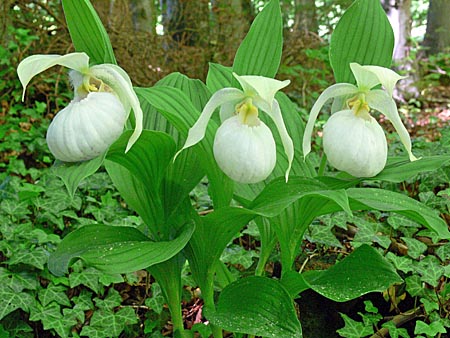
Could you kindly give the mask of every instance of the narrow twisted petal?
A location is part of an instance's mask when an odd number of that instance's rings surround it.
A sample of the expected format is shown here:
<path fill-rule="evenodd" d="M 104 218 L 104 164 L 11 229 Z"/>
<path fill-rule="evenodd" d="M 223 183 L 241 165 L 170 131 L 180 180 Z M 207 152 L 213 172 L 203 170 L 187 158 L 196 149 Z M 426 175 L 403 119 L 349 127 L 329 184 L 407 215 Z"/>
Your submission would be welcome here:
<path fill-rule="evenodd" d="M 246 96 L 252 97 L 254 96 L 258 96 L 267 103 L 272 110 L 272 105 L 274 100 L 275 94 L 280 90 L 290 84 L 290 80 L 279 81 L 275 79 L 258 76 L 240 76 L 233 72 L 234 77 L 238 80 L 242 87 Z"/>
<path fill-rule="evenodd" d="M 406 76 L 402 76 L 398 74 L 390 69 L 384 67 L 376 66 L 361 66 L 366 70 L 373 73 L 377 77 L 379 81 L 388 93 L 392 97 L 394 88 L 399 80 L 407 78 Z"/>
<path fill-rule="evenodd" d="M 89 58 L 87 54 L 83 53 L 71 53 L 66 55 L 36 55 L 30 56 L 21 61 L 17 68 L 18 77 L 23 87 L 22 101 L 24 99 L 26 88 L 31 79 L 36 75 L 56 65 L 61 65 L 77 71 L 81 73 L 86 73 L 89 69 Z"/>
<path fill-rule="evenodd" d="M 142 132 L 143 126 L 143 113 L 138 99 L 128 75 L 123 69 L 116 65 L 112 64 L 104 64 L 93 66 L 90 71 L 91 74 L 111 87 L 129 113 L 129 108 L 132 108 L 135 116 L 135 128 L 128 142 L 125 152 L 128 152 L 129 150 L 137 140 Z"/>
<path fill-rule="evenodd" d="M 220 119 L 221 123 L 222 123 L 229 118 L 234 116 L 235 115 L 236 107 L 236 102 L 232 101 L 234 102 L 227 102 L 221 105 L 220 110 Z"/>
<path fill-rule="evenodd" d="M 288 133 L 282 116 L 280 107 L 278 101 L 274 98 L 271 111 L 267 108 L 269 108 L 265 101 L 259 100 L 255 100 L 254 102 L 256 106 L 267 113 L 271 118 L 274 122 L 277 129 L 280 135 L 283 146 L 288 159 L 288 167 L 286 171 L 285 178 L 287 183 L 294 155 L 294 149 L 292 140 Z"/>
<path fill-rule="evenodd" d="M 224 104 L 233 102 L 236 103 L 241 100 L 245 99 L 243 92 L 235 88 L 223 88 L 212 95 L 210 99 L 205 106 L 199 118 L 195 123 L 189 130 L 187 139 L 182 149 L 181 149 L 176 153 L 174 159 L 178 156 L 181 151 L 196 144 L 202 140 L 206 132 L 207 126 L 210 119 L 216 108 Z"/>
<path fill-rule="evenodd" d="M 315 122 L 320 111 L 324 104 L 330 99 L 335 98 L 341 96 L 355 94 L 358 92 L 358 88 L 354 85 L 346 83 L 339 83 L 331 86 L 324 90 L 317 100 L 313 106 L 311 110 L 305 130 L 303 138 L 303 143 L 302 145 L 304 157 L 311 151 L 311 137 Z"/>
<path fill-rule="evenodd" d="M 407 130 L 403 124 L 399 115 L 396 105 L 394 101 L 385 91 L 381 90 L 371 90 L 366 96 L 366 100 L 370 107 L 380 112 L 386 116 L 392 123 L 408 153 L 409 157 L 411 161 L 418 160 L 412 153 L 411 147 L 411 142 L 409 134 Z"/>

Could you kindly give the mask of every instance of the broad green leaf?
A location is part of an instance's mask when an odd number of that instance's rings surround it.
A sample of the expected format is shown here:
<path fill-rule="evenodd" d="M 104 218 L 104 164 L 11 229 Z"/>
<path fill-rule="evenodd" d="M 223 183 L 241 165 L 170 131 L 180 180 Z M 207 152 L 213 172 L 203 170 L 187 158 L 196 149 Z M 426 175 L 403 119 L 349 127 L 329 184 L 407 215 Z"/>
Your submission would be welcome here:
<path fill-rule="evenodd" d="M 230 87 L 233 79 L 233 74 L 232 76 L 233 69 L 230 67 L 226 67 L 220 64 L 214 63 L 210 63 L 208 72 L 206 80 L 206 84 L 209 90 L 213 93 L 221 89 L 226 87 Z"/>
<path fill-rule="evenodd" d="M 191 101 L 194 106 L 197 110 L 201 111 L 208 101 L 211 95 L 211 91 L 201 80 L 197 79 L 191 79 L 185 75 L 180 73 L 172 73 L 157 82 L 156 86 L 167 86 L 179 89 L 184 92 Z"/>
<path fill-rule="evenodd" d="M 283 39 L 282 33 L 283 27 L 281 12 L 279 0 L 271 0 L 257 16 L 253 22 L 248 33 L 242 42 L 236 53 L 233 65 L 233 71 L 239 75 L 259 75 L 273 78 L 277 72 L 281 59 Z"/>
<path fill-rule="evenodd" d="M 199 110 L 193 105 L 188 97 L 180 89 L 164 86 L 157 86 L 150 88 L 142 88 L 136 89 L 138 95 L 144 100 L 154 107 L 173 125 L 185 139 L 189 130 L 198 118 L 200 114 Z M 228 205 L 231 199 L 233 183 L 219 168 L 216 163 L 213 154 L 213 147 L 214 135 L 219 125 L 210 119 L 204 139 L 199 144 L 194 147 L 199 163 L 208 176 L 210 184 L 210 194 L 214 202 L 216 208 L 221 206 Z"/>
<path fill-rule="evenodd" d="M 375 249 L 368 245 L 362 245 L 343 260 L 324 271 L 313 271 L 304 273 L 304 277 L 314 291 L 334 301 L 341 302 L 347 301 L 361 296 L 370 292 L 383 291 L 393 284 L 402 282 L 402 280 L 390 263 L 383 258 Z"/>
<path fill-rule="evenodd" d="M 366 210 L 371 209 L 395 212 L 405 216 L 425 226 L 439 235 L 443 239 L 450 239 L 450 233 L 446 224 L 434 210 L 417 201 L 402 194 L 385 190 L 373 188 L 351 188 L 347 190 L 350 201 L 353 210 Z"/>
<path fill-rule="evenodd" d="M 309 225 L 308 221 L 317 216 L 322 214 L 322 206 L 330 203 L 333 207 L 333 211 L 342 209 L 351 213 L 345 191 L 327 191 L 325 186 L 313 178 L 303 178 L 293 177 L 286 183 L 283 176 L 269 184 L 248 208 L 224 207 L 202 218 L 194 216 L 196 220 L 196 230 L 189 243 L 187 254 L 191 267 L 197 280 L 200 285 L 205 282 L 208 272 L 214 269 L 214 264 L 220 256 L 226 246 L 235 234 L 246 224 L 255 217 L 260 216 L 271 218 L 277 216 L 292 204 L 304 199 L 308 205 L 311 200 L 316 200 L 316 207 L 312 207 L 309 214 L 305 215 L 305 225 Z M 301 238 L 304 230 L 303 223 L 300 224 L 300 230 L 295 230 L 296 223 L 289 228 L 283 229 L 283 234 L 277 233 L 278 237 L 284 239 L 283 246 L 289 249 L 289 256 L 293 248 Z"/>
<path fill-rule="evenodd" d="M 411 162 L 409 159 L 399 160 L 389 163 L 382 172 L 381 172 L 376 176 L 369 180 L 380 180 L 392 182 L 397 183 L 404 181 L 421 173 L 427 172 L 434 171 L 450 162 L 450 156 L 442 155 L 434 156 L 423 157 L 418 160 Z"/>
<path fill-rule="evenodd" d="M 91 160 L 82 162 L 72 163 L 56 161 L 52 169 L 56 176 L 60 177 L 64 183 L 68 191 L 69 195 L 73 198 L 76 191 L 78 187 L 80 182 L 84 179 L 93 174 L 99 169 L 102 164 L 104 160 L 104 154 Z"/>
<path fill-rule="evenodd" d="M 154 235 L 160 233 L 163 237 L 168 230 L 164 226 L 164 211 L 160 195 L 160 189 L 163 178 L 175 152 L 175 144 L 172 138 L 168 135 L 164 133 L 144 130 L 140 137 L 133 147 L 125 154 L 125 150 L 131 130 L 125 133 L 110 147 L 106 158 L 105 166 L 112 180 L 124 198 L 131 207 L 138 212 Z"/>
<path fill-rule="evenodd" d="M 62 3 L 70 35 L 76 51 L 80 52 L 84 52 L 88 54 L 92 63 L 97 64 L 110 63 L 115 64 L 116 62 L 110 40 L 102 23 L 94 8 L 89 0 L 80 0 L 76 1 L 70 0 L 62 0 Z"/>
<path fill-rule="evenodd" d="M 96 224 L 82 227 L 68 234 L 62 241 L 55 252 L 50 255 L 48 263 L 49 270 L 54 274 L 58 276 L 62 275 L 67 272 L 70 262 L 75 258 L 81 258 L 89 265 L 93 266 L 106 273 L 124 273 L 136 271 L 164 261 L 169 259 L 178 253 L 186 244 L 191 236 L 194 229 L 193 225 L 187 225 L 182 233 L 177 237 L 170 241 L 152 242 L 146 236 L 136 229 L 131 227 L 109 226 Z"/>
<path fill-rule="evenodd" d="M 206 308 L 205 315 L 213 324 L 233 332 L 244 333 L 266 337 L 279 337 L 281 338 L 302 337 L 302 329 L 290 296 L 284 287 L 277 281 L 269 278 L 253 276 L 241 279 L 227 286 L 220 294 L 216 311 Z"/>
<path fill-rule="evenodd" d="M 361 65 L 375 65 L 385 67 L 390 67 L 392 59 L 394 44 L 394 35 L 391 26 L 379 0 L 356 0 L 346 11 L 339 21 L 331 37 L 330 46 L 330 61 L 333 69 L 336 82 L 341 82 L 354 83 L 355 81 L 349 66 L 350 62 L 355 62 Z"/>
<path fill-rule="evenodd" d="M 310 288 L 310 286 L 304 278 L 302 274 L 298 272 L 294 271 L 290 270 L 292 271 L 287 271 L 282 277 L 281 282 L 282 284 L 290 294 L 291 298 L 295 298 L 302 292 Z"/>
<path fill-rule="evenodd" d="M 205 171 L 199 168 L 199 161 L 195 149 L 189 148 L 182 152 L 177 158 L 169 167 L 164 180 L 163 191 L 164 207 L 167 216 L 173 213 L 178 213 L 177 208 L 181 206 L 185 197 L 189 194 L 205 175 Z M 186 76 L 179 73 L 172 73 L 161 80 L 156 84 L 159 86 L 168 86 L 182 90 L 191 101 L 193 105 L 197 110 L 201 111 L 209 99 L 211 95 L 204 83 L 199 80 L 190 79 Z M 185 141 L 185 137 L 179 137 L 179 133 L 172 125 L 168 124 L 171 128 L 170 133 L 177 141 L 177 148 L 183 147 Z M 167 121 L 163 115 L 158 112 L 155 108 L 150 106 L 148 101 L 143 102 L 150 107 L 149 113 L 153 113 L 159 120 L 163 119 Z"/>

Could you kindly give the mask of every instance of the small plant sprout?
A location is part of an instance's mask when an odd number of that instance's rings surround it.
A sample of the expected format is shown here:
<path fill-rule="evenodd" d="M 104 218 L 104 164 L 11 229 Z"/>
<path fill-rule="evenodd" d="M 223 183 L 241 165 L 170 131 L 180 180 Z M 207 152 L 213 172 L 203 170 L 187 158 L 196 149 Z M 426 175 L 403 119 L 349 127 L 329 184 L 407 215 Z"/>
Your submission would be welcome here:
<path fill-rule="evenodd" d="M 89 67 L 89 56 L 84 53 L 71 53 L 66 55 L 34 55 L 26 58 L 19 65 L 17 70 L 19 78 L 24 89 L 22 99 L 24 99 L 26 88 L 31 79 L 36 75 L 55 65 L 61 65 L 71 69 L 69 75 L 74 91 L 74 97 L 67 107 L 60 111 L 52 121 L 48 129 L 46 138 L 50 150 L 56 159 L 65 162 L 78 162 L 92 159 L 104 153 L 108 148 L 122 133 L 131 109 L 133 109 L 135 118 L 135 129 L 128 142 L 126 152 L 135 143 L 142 131 L 142 113 L 137 96 L 133 90 L 131 80 L 124 70 L 115 64 L 103 64 Z"/>
<path fill-rule="evenodd" d="M 276 161 L 276 145 L 271 131 L 259 118 L 259 110 L 266 112 L 274 122 L 280 135 L 284 149 L 288 159 L 288 166 L 285 176 L 287 182 L 294 154 L 293 143 L 286 129 L 281 113 L 280 107 L 275 97 L 276 92 L 290 84 L 289 80 L 281 81 L 260 76 L 240 76 L 234 73 L 232 74 L 239 82 L 244 90 L 229 88 L 224 88 L 218 91 L 213 95 L 205 106 L 199 118 L 189 131 L 187 139 L 184 146 L 177 154 L 183 150 L 196 144 L 202 140 L 205 134 L 208 122 L 216 108 L 220 106 L 220 117 L 222 122 L 215 135 L 213 150 L 216 162 L 223 172 L 232 179 L 241 183 L 257 183 L 267 178 L 275 167 Z"/>
<path fill-rule="evenodd" d="M 305 130 L 303 141 L 303 151 L 305 158 L 311 149 L 311 136 L 315 121 L 322 107 L 329 99 L 338 98 L 346 98 L 346 109 L 333 113 L 324 126 L 323 137 L 324 151 L 330 164 L 337 169 L 347 172 L 356 177 L 371 177 L 376 175 L 384 168 L 387 158 L 387 144 L 383 129 L 369 113 L 371 109 L 377 110 L 386 116 L 392 123 L 408 153 L 409 159 L 413 161 L 418 159 L 412 154 L 410 137 L 400 118 L 396 105 L 392 97 L 393 90 L 397 82 L 404 77 L 387 68 L 376 66 L 362 66 L 356 63 L 351 63 L 350 67 L 358 85 L 346 83 L 338 83 L 327 88 L 319 97 L 312 108 Z M 381 84 L 384 89 L 373 89 Z"/>

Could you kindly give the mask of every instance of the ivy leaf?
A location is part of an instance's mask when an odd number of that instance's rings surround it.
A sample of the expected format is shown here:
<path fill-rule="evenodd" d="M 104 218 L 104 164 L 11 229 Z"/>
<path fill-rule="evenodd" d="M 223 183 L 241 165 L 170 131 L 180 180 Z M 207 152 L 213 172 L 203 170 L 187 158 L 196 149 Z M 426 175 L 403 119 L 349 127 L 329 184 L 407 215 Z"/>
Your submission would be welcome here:
<path fill-rule="evenodd" d="M 109 337 L 118 337 L 127 326 L 138 323 L 137 317 L 134 311 L 131 307 L 124 307 L 115 312 L 111 310 L 100 309 L 95 311 L 90 321 L 90 326 L 84 326 L 80 334 L 82 336 L 86 336 L 94 338 Z"/>
<path fill-rule="evenodd" d="M 35 302 L 33 297 L 29 293 L 23 292 L 17 292 L 12 289 L 8 287 L 2 287 L 0 290 L 0 320 L 4 318 L 5 316 L 19 308 L 26 312 L 29 312 L 29 306 Z"/>
<path fill-rule="evenodd" d="M 436 337 L 438 333 L 443 333 L 443 334 L 447 333 L 447 331 L 441 321 L 433 321 L 432 323 L 428 324 L 422 321 L 418 320 L 415 327 L 414 334 L 418 335 L 419 334 L 424 334 L 430 337 Z"/>
<path fill-rule="evenodd" d="M 362 323 L 354 320 L 342 313 L 340 313 L 341 316 L 344 321 L 345 325 L 344 327 L 336 331 L 338 333 L 343 337 L 348 338 L 361 338 L 373 334 L 373 329 L 371 325 L 370 326 L 366 326 Z"/>
<path fill-rule="evenodd" d="M 65 292 L 68 290 L 65 286 L 59 285 L 57 286 L 53 284 L 49 284 L 46 288 L 39 291 L 38 296 L 41 303 L 44 307 L 53 302 L 70 307 L 71 303 Z"/>
<path fill-rule="evenodd" d="M 427 245 L 420 241 L 414 238 L 405 237 L 401 237 L 401 238 L 405 243 L 408 248 L 408 254 L 411 258 L 418 259 L 422 253 L 423 254 L 427 249 Z"/>
<path fill-rule="evenodd" d="M 9 259 L 8 264 L 11 265 L 22 264 L 26 264 L 37 268 L 38 269 L 43 270 L 48 258 L 48 252 L 42 247 L 38 247 L 32 250 L 30 249 L 23 249 L 17 252 L 14 252 L 13 256 Z"/>
<path fill-rule="evenodd" d="M 80 285 L 83 285 L 89 288 L 98 294 L 101 290 L 99 283 L 99 279 L 102 273 L 95 268 L 89 267 L 78 272 L 75 271 L 70 273 L 69 278 L 70 287 L 73 288 Z"/>

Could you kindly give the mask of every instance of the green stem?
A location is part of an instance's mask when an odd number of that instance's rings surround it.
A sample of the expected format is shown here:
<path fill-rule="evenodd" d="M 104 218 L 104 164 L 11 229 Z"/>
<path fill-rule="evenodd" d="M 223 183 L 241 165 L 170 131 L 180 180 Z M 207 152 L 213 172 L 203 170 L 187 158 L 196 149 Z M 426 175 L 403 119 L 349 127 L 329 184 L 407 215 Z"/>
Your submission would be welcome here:
<path fill-rule="evenodd" d="M 319 167 L 318 172 L 318 176 L 323 176 L 323 172 L 324 173 L 327 161 L 327 157 L 325 153 L 323 153 Z"/>
<path fill-rule="evenodd" d="M 211 277 L 215 274 L 210 273 L 208 277 L 209 277 L 207 282 L 205 286 L 203 287 L 202 291 L 202 295 L 204 302 L 205 307 L 209 309 L 211 311 L 215 311 L 214 294 L 213 278 Z M 212 334 L 214 338 L 223 338 L 223 332 L 221 328 L 217 326 L 210 323 L 211 331 L 212 329 Z"/>

